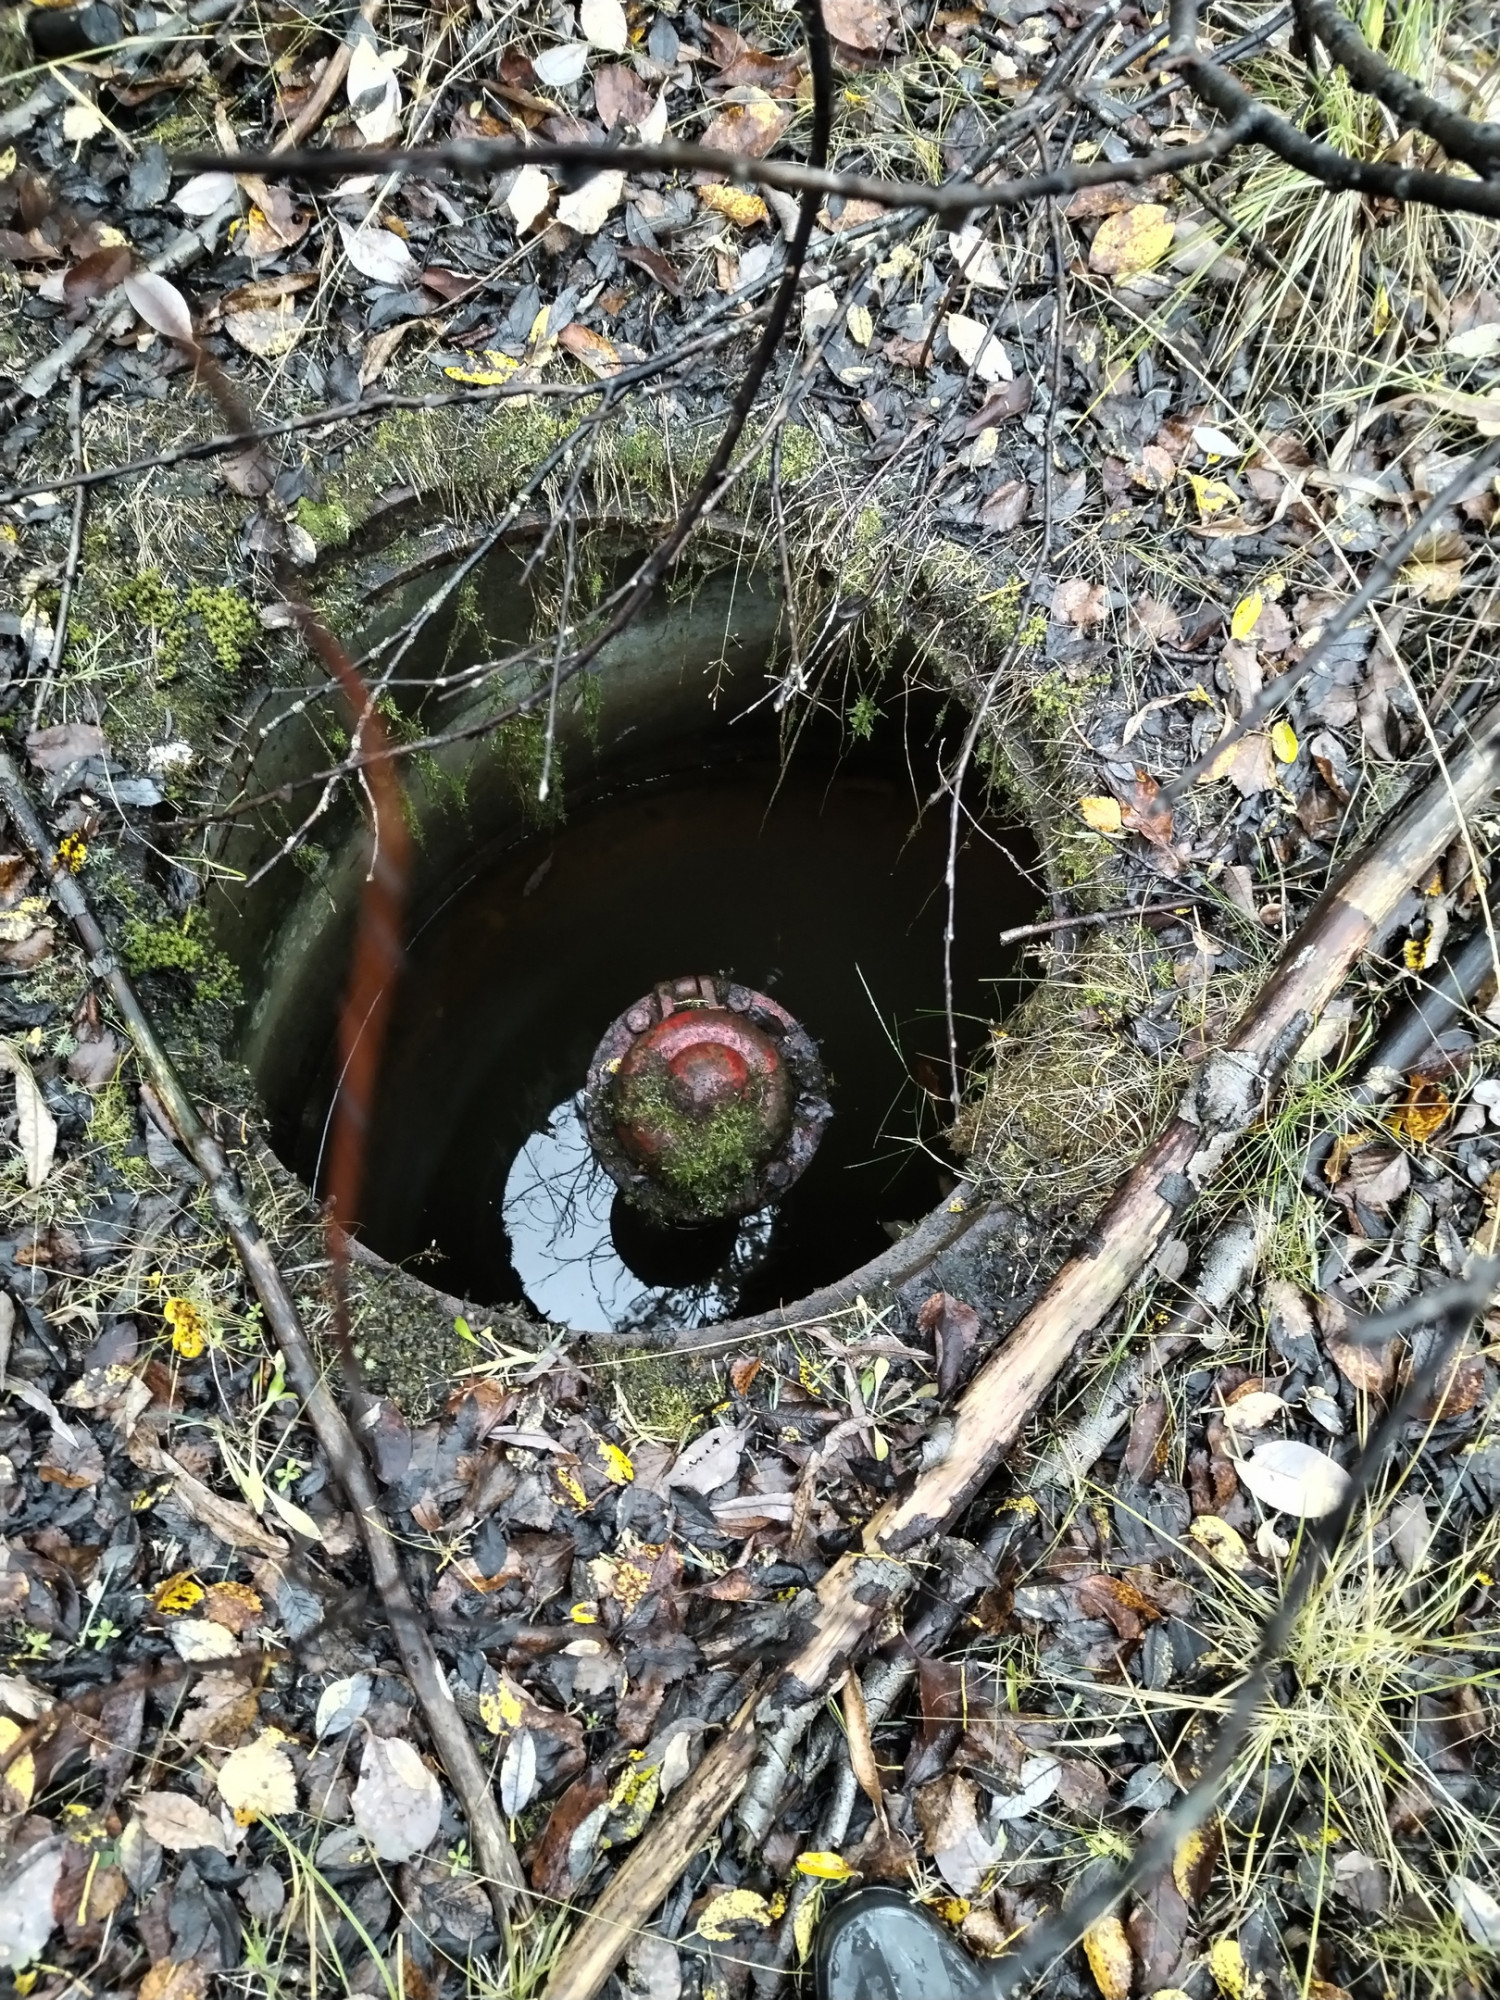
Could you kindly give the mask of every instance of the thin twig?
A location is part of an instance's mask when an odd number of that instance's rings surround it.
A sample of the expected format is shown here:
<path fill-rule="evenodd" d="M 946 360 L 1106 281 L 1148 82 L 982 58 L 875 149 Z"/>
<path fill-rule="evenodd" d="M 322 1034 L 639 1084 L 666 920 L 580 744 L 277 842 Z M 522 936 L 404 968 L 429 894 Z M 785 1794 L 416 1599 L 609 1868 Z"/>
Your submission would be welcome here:
<path fill-rule="evenodd" d="M 70 538 L 61 585 L 54 632 L 47 670 L 34 700 L 31 718 L 32 726 L 36 727 L 60 670 L 66 651 L 68 624 L 81 556 L 87 490 L 80 484 L 75 493 Z M 75 376 L 69 387 L 69 429 L 74 464 L 82 469 L 84 456 L 82 413 L 83 409 L 83 391 L 81 379 Z"/>
<path fill-rule="evenodd" d="M 273 155 L 292 155 L 320 126 L 348 73 L 354 45 L 352 32 L 343 37 L 326 63 L 321 76 L 306 102 L 271 149 Z M 358 18 L 372 27 L 383 11 L 384 0 L 363 0 Z"/>

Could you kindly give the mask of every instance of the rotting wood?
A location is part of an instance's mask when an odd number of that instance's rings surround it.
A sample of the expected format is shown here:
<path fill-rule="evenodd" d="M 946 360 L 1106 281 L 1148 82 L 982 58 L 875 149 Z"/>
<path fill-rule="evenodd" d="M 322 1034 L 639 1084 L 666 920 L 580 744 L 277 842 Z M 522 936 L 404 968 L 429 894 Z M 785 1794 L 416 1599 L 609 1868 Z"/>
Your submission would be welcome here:
<path fill-rule="evenodd" d="M 468 1821 L 471 1850 L 503 1929 L 513 1900 L 526 1892 L 520 1864 L 495 1805 L 488 1775 L 453 1700 L 451 1690 L 403 1573 L 366 1459 L 341 1408 L 325 1381 L 291 1293 L 226 1154 L 200 1116 L 77 881 L 58 857 L 10 753 L 0 746 L 0 799 L 20 840 L 85 949 L 93 976 L 108 990 L 145 1072 L 207 1188 L 265 1313 L 266 1323 L 281 1350 L 287 1374 L 352 1509 L 400 1660 L 424 1714 L 435 1749 Z"/>
<path fill-rule="evenodd" d="M 761 1731 L 831 1687 L 911 1586 L 916 1559 L 985 1486 L 1081 1339 L 1099 1326 L 1278 1085 L 1289 1059 L 1356 963 L 1394 918 L 1405 895 L 1438 861 L 1465 822 L 1500 784 L 1500 705 L 1477 723 L 1466 749 L 1421 789 L 1365 854 L 1355 857 L 1319 900 L 1228 1042 L 1202 1064 L 1178 1111 L 1125 1179 L 1088 1238 L 969 1386 L 956 1407 L 948 1455 L 877 1512 L 863 1533 L 863 1546 L 842 1556 L 817 1587 L 817 1608 L 794 1655 L 749 1696 L 658 1824 L 627 1858 L 565 1947 L 546 1990 L 546 2000 L 592 2000 L 626 1948 L 739 1795 L 761 1742 Z"/>

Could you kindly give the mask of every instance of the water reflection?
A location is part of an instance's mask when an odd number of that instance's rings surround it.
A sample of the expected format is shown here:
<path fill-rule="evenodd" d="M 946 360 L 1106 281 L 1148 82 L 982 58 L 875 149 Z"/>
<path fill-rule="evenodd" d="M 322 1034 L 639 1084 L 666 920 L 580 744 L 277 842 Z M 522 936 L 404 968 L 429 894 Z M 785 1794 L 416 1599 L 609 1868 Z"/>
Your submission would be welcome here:
<path fill-rule="evenodd" d="M 513 1265 L 531 1307 L 554 1322 L 632 1332 L 706 1325 L 736 1313 L 746 1284 L 771 1252 L 775 1223 L 773 1209 L 697 1231 L 657 1230 L 627 1204 L 589 1147 L 580 1094 L 557 1105 L 516 1154 L 507 1174 L 501 1212 Z"/>

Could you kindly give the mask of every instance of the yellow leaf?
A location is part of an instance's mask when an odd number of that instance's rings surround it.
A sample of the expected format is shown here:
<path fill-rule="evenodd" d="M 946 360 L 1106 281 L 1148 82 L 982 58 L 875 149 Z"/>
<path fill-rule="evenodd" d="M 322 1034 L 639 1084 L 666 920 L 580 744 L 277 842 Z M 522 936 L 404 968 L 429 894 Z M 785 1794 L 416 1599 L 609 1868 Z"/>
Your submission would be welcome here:
<path fill-rule="evenodd" d="M 794 1865 L 800 1873 L 824 1880 L 839 1881 L 849 1879 L 855 1871 L 837 1853 L 826 1851 L 809 1851 L 798 1856 Z"/>
<path fill-rule="evenodd" d="M 804 1962 L 810 1951 L 822 1909 L 823 1892 L 821 1888 L 816 1888 L 805 1897 L 794 1918 L 793 1935 L 798 1962 Z"/>
<path fill-rule="evenodd" d="M 862 304 L 857 303 L 849 307 L 846 319 L 847 327 L 851 338 L 861 347 L 868 347 L 873 336 L 873 320 L 869 309 Z"/>
<path fill-rule="evenodd" d="M 34 1793 L 36 1777 L 34 1760 L 29 1750 L 13 1758 L 0 1778 L 0 1794 L 7 1790 L 14 1795 L 21 1809 L 29 1807 Z M 22 1726 L 9 1717 L 0 1716 L 0 1760 L 11 1750 L 23 1734 Z"/>
<path fill-rule="evenodd" d="M 1231 621 L 1231 637 L 1238 642 L 1249 637 L 1260 617 L 1265 601 L 1262 591 L 1254 591 L 1243 598 L 1236 604 Z"/>
<path fill-rule="evenodd" d="M 1270 732 L 1270 742 L 1275 757 L 1284 764 L 1295 762 L 1299 749 L 1299 742 L 1292 724 L 1284 719 L 1274 724 Z"/>
<path fill-rule="evenodd" d="M 17 154 L 14 147 L 7 147 L 0 154 L 0 180 L 7 180 L 14 174 L 17 164 Z"/>
<path fill-rule="evenodd" d="M 712 184 L 698 189 L 699 204 L 720 214 L 737 227 L 747 229 L 767 220 L 769 211 L 762 197 L 747 190 L 719 184 Z"/>
<path fill-rule="evenodd" d="M 1383 281 L 1377 284 L 1372 307 L 1372 332 L 1377 340 L 1383 335 L 1391 320 L 1392 310 L 1388 289 Z"/>
<path fill-rule="evenodd" d="M 1243 1953 L 1236 1939 L 1226 1937 L 1216 1940 L 1211 1947 L 1209 1955 L 1210 1971 L 1222 1994 L 1229 2000 L 1250 2000 L 1251 1989 Z"/>
<path fill-rule="evenodd" d="M 1175 1885 L 1185 1901 L 1191 1903 L 1197 1900 L 1198 1888 L 1195 1877 L 1211 1847 L 1211 1837 L 1203 1827 L 1191 1829 L 1178 1843 L 1173 1858 L 1173 1877 Z"/>
<path fill-rule="evenodd" d="M 961 1925 L 971 1912 L 972 1905 L 968 1898 L 954 1896 L 939 1899 L 927 1905 L 941 1920 L 956 1929 Z"/>
<path fill-rule="evenodd" d="M 1109 796 L 1085 796 L 1079 803 L 1079 809 L 1087 825 L 1095 831 L 1108 834 L 1119 833 L 1122 825 L 1122 812 L 1119 802 Z"/>
<path fill-rule="evenodd" d="M 611 1831 L 611 1845 L 635 1839 L 644 1827 L 659 1795 L 660 1765 L 641 1765 L 626 1768 L 609 1799 L 609 1811 L 622 1816 L 621 1825 Z"/>
<path fill-rule="evenodd" d="M 1203 520 L 1208 520 L 1230 508 L 1238 507 L 1239 497 L 1227 483 L 1221 480 L 1206 478 L 1191 472 L 1187 475 L 1192 485 L 1200 516 Z"/>
<path fill-rule="evenodd" d="M 630 1458 L 621 1448 L 610 1442 L 600 1441 L 598 1447 L 606 1477 L 611 1483 L 622 1486 L 633 1482 L 635 1475 L 633 1463 Z"/>
<path fill-rule="evenodd" d="M 732 1941 L 736 1926 L 747 1923 L 766 1929 L 772 1920 L 769 1906 L 764 1898 L 755 1892 L 744 1889 L 735 1889 L 715 1898 L 698 1919 L 697 1934 L 710 1941 L 724 1943 Z"/>
<path fill-rule="evenodd" d="M 1103 2000 L 1129 2000 L 1134 1970 L 1133 1957 L 1123 1923 L 1118 1916 L 1111 1914 L 1100 1919 L 1086 1931 L 1083 1942 L 1089 1965 Z"/>
<path fill-rule="evenodd" d="M 162 1615 L 178 1615 L 189 1611 L 204 1598 L 204 1589 L 189 1572 L 183 1571 L 169 1577 L 158 1587 L 153 1596 L 153 1608 Z"/>
<path fill-rule="evenodd" d="M 1234 1573 L 1241 1573 L 1250 1566 L 1249 1552 L 1243 1539 L 1229 1523 L 1214 1515 L 1202 1515 L 1194 1519 L 1188 1529 L 1188 1536 L 1224 1567 Z"/>
<path fill-rule="evenodd" d="M 579 1601 L 572 1606 L 569 1613 L 571 1621 L 582 1625 L 598 1623 L 598 1611 L 595 1605 L 587 1601 Z"/>
<path fill-rule="evenodd" d="M 553 1475 L 569 1504 L 579 1513 L 586 1511 L 589 1504 L 586 1491 L 576 1472 L 567 1466 L 556 1466 Z"/>
<path fill-rule="evenodd" d="M 1151 269 L 1166 253 L 1173 241 L 1174 224 L 1166 208 L 1158 204 L 1146 203 L 1106 216 L 1093 240 L 1088 259 L 1091 269 L 1118 281 Z"/>
<path fill-rule="evenodd" d="M 473 386 L 501 386 L 517 373 L 521 364 L 515 359 L 499 351 L 488 350 L 483 354 L 484 367 L 445 366 L 443 373 L 450 379 Z"/>

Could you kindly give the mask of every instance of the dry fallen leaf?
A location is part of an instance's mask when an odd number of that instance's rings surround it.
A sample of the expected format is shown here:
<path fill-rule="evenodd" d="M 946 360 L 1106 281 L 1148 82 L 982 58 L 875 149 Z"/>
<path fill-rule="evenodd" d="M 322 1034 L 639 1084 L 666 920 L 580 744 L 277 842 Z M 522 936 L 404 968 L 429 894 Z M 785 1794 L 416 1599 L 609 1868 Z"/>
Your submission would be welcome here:
<path fill-rule="evenodd" d="M 1117 1915 L 1110 1914 L 1096 1921 L 1085 1933 L 1083 1941 L 1086 1956 L 1097 1987 L 1104 2000 L 1129 2000 L 1134 1970 L 1133 1955 L 1123 1922 Z"/>
<path fill-rule="evenodd" d="M 131 272 L 123 281 L 123 287 L 130 304 L 141 319 L 159 333 L 189 346 L 195 344 L 190 310 L 182 293 L 164 277 L 150 269 Z"/>
<path fill-rule="evenodd" d="M 712 183 L 699 188 L 696 193 L 702 205 L 722 215 L 737 227 L 747 229 L 767 220 L 770 213 L 762 197 L 748 190 L 736 188 L 722 183 Z"/>
<path fill-rule="evenodd" d="M 227 1855 L 232 1849 L 222 1821 L 200 1802 L 182 1793 L 164 1790 L 144 1793 L 135 1803 L 136 1815 L 147 1835 L 170 1852 L 184 1852 L 207 1848 Z"/>
<path fill-rule="evenodd" d="M 1089 795 L 1079 801 L 1079 810 L 1086 824 L 1096 832 L 1111 834 L 1120 833 L 1122 826 L 1122 809 L 1118 801 L 1105 795 Z"/>
<path fill-rule="evenodd" d="M 1096 272 L 1120 280 L 1149 270 L 1165 255 L 1173 242 L 1174 225 L 1166 209 L 1159 204 L 1145 203 L 1110 215 L 1101 223 L 1090 247 L 1088 265 Z"/>
<path fill-rule="evenodd" d="M 620 0 L 582 0 L 579 13 L 579 24 L 582 34 L 592 46 L 617 54 L 626 54 L 629 44 L 629 30 L 625 10 Z"/>
<path fill-rule="evenodd" d="M 437 1835 L 443 1803 L 438 1782 L 411 1745 L 399 1739 L 370 1735 L 366 1737 L 359 1779 L 351 1795 L 355 1825 L 380 1859 L 403 1863 L 424 1850 Z"/>
<path fill-rule="evenodd" d="M 1293 1439 L 1277 1440 L 1259 1446 L 1249 1459 L 1235 1464 L 1240 1482 L 1267 1507 L 1303 1519 L 1319 1519 L 1337 1510 L 1349 1486 L 1349 1475 L 1324 1453 Z"/>
<path fill-rule="evenodd" d="M 294 1767 L 284 1747 L 281 1731 L 267 1727 L 250 1743 L 232 1751 L 217 1773 L 216 1782 L 220 1795 L 242 1821 L 296 1811 L 296 1783 Z"/>
<path fill-rule="evenodd" d="M 746 91 L 744 101 L 726 107 L 713 118 L 702 134 L 701 144 L 710 149 L 741 153 L 757 158 L 764 156 L 781 136 L 791 121 L 792 113 L 763 90 L 752 87 Z"/>
<path fill-rule="evenodd" d="M 405 289 L 418 281 L 419 267 L 403 240 L 391 230 L 369 225 L 354 227 L 339 217 L 338 224 L 346 255 L 356 270 L 377 283 Z"/>
<path fill-rule="evenodd" d="M 597 233 L 623 196 L 625 176 L 620 170 L 609 170 L 594 175 L 575 191 L 561 197 L 557 205 L 557 220 L 582 235 L 591 236 Z"/>
<path fill-rule="evenodd" d="M 46 1837 L 24 1851 L 17 1865 L 0 1880 L 0 1969 L 20 1971 L 42 1952 L 54 1927 L 53 1900 L 66 1856 L 62 1841 Z"/>
<path fill-rule="evenodd" d="M 24 1160 L 28 1187 L 35 1189 L 43 1183 L 51 1170 L 56 1150 L 57 1124 L 28 1065 L 12 1043 L 0 1039 L 0 1074 L 10 1073 L 15 1077 L 18 1121 L 17 1141 Z"/>
<path fill-rule="evenodd" d="M 890 20 L 885 8 L 870 0 L 824 0 L 823 13 L 828 32 L 837 40 L 853 48 L 875 53 L 884 48 L 890 31 Z"/>

